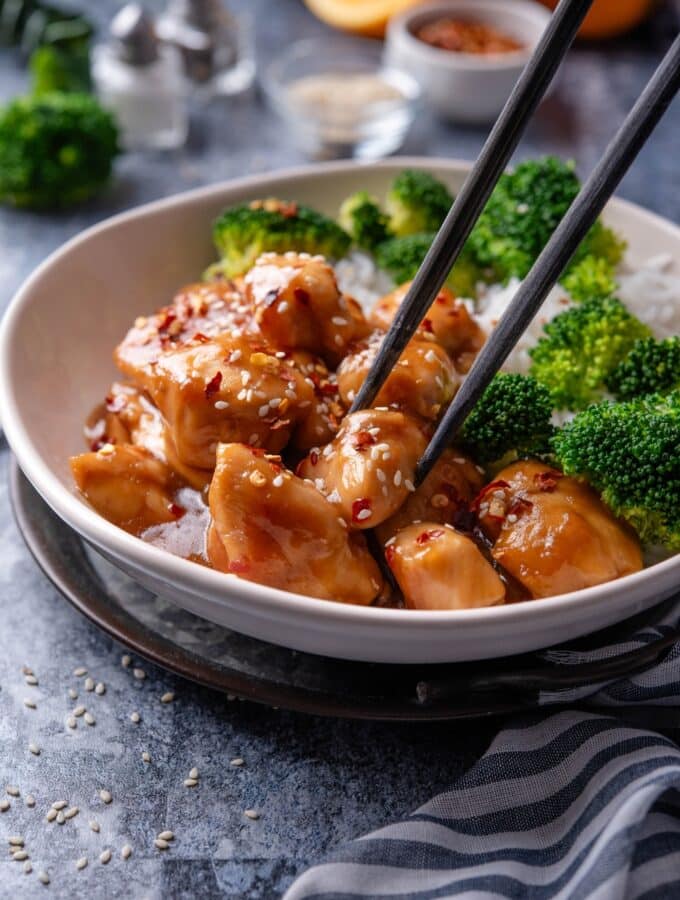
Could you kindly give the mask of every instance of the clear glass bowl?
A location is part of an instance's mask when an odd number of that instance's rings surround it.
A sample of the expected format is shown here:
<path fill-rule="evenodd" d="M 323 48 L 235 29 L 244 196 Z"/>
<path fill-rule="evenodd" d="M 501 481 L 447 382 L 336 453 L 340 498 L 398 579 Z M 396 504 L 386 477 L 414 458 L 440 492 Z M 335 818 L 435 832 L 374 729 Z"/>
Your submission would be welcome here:
<path fill-rule="evenodd" d="M 382 46 L 369 41 L 334 38 L 332 42 L 315 39 L 295 43 L 269 65 L 262 77 L 262 86 L 271 106 L 288 126 L 295 142 L 312 158 L 347 158 L 376 159 L 397 151 L 402 145 L 415 116 L 421 89 L 410 75 L 382 64 Z"/>

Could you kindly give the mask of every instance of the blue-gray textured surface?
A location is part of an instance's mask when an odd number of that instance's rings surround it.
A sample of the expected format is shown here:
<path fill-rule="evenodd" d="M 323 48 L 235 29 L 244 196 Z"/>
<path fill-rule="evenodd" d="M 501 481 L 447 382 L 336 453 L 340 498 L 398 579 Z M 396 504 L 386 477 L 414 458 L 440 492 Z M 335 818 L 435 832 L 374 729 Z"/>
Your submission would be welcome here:
<path fill-rule="evenodd" d="M 13 834 L 24 835 L 34 871 L 24 875 L 20 862 L 0 858 L 0 897 L 60 896 L 98 898 L 277 897 L 297 873 L 338 843 L 396 818 L 446 786 L 483 751 L 493 733 L 492 725 L 404 726 L 328 721 L 232 702 L 145 665 L 147 680 L 138 681 L 120 665 L 121 650 L 72 611 L 47 584 L 28 555 L 11 520 L 5 484 L 7 451 L 1 444 L 0 501 L 0 790 L 15 784 L 22 793 L 0 817 L 0 843 Z M 301 158 L 277 123 L 254 99 L 243 99 L 196 111 L 188 148 L 167 157 L 128 156 L 120 162 L 117 179 L 104 196 L 84 208 L 58 216 L 0 211 L 0 308 L 6 304 L 23 278 L 53 249 L 81 229 L 121 209 L 200 184 L 295 163 Z M 613 128 L 636 97 L 678 22 L 668 5 L 637 37 L 602 48 L 579 49 L 568 61 L 557 93 L 545 104 L 522 144 L 521 156 L 552 151 L 573 157 L 586 172 L 598 157 Z M 620 193 L 678 221 L 680 211 L 679 117 L 676 104 L 626 180 Z M 292 39 L 324 31 L 296 0 L 242 0 L 257 16 L 259 60 L 264 62 Z M 473 158 L 485 135 L 481 131 L 438 125 L 423 117 L 409 140 L 406 152 Z M 0 98 L 23 90 L 25 77 L 12 53 L 0 53 Z M 48 807 L 60 798 L 80 808 L 81 813 L 61 826 L 44 822 Z M 68 729 L 64 719 L 79 702 L 91 709 L 97 725 Z M 108 687 L 103 697 L 86 691 L 72 670 L 81 665 Z M 167 827 L 176 833 L 172 848 L 164 854 L 153 848 L 153 837 Z M 194 765 L 201 771 L 198 787 L 186 789 L 182 782 Z M 40 685 L 27 687 L 20 669 L 26 664 L 35 670 Z M 100 0 L 95 13 L 103 19 L 119 4 Z M 45 889 L 35 878 L 39 869 L 48 870 L 52 883 Z M 113 803 L 104 805 L 97 794 L 102 787 L 113 791 Z M 108 846 L 114 857 L 105 868 L 97 857 Z M 175 703 L 161 704 L 159 698 L 167 689 L 176 692 Z M 245 808 L 257 808 L 262 816 L 253 822 L 242 815 Z M 119 857 L 125 842 L 134 848 L 128 862 Z M 77 872 L 75 861 L 87 855 L 89 867 Z M 228 764 L 237 755 L 246 759 L 242 769 Z M 99 834 L 87 827 L 93 817 L 102 825 Z M 42 749 L 38 757 L 27 749 L 32 740 Z M 142 716 L 137 726 L 128 717 L 135 708 Z M 36 700 L 36 710 L 23 706 L 26 697 Z M 24 804 L 29 793 L 37 799 L 33 809 Z M 76 701 L 66 695 L 70 686 L 80 693 Z M 144 749 L 151 755 L 151 763 L 141 761 Z"/>

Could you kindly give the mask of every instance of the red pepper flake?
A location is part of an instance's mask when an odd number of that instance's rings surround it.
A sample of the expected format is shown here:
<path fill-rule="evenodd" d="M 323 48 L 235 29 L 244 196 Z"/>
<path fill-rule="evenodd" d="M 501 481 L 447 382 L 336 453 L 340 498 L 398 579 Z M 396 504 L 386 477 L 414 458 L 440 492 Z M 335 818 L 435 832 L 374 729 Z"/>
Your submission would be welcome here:
<path fill-rule="evenodd" d="M 164 318 L 161 321 L 158 326 L 158 332 L 166 331 L 170 326 L 177 318 L 177 314 L 176 310 L 172 308 L 168 308 L 165 312 Z"/>
<path fill-rule="evenodd" d="M 94 440 L 90 442 L 90 450 L 94 452 L 98 451 L 106 444 L 115 444 L 115 439 L 110 438 L 105 434 L 103 436 Z"/>
<path fill-rule="evenodd" d="M 310 294 L 304 289 L 300 287 L 295 287 L 293 291 L 295 299 L 301 304 L 305 306 L 308 306 L 310 302 Z"/>
<path fill-rule="evenodd" d="M 309 454 L 309 460 L 312 466 L 317 466 L 319 459 L 319 453 L 313 449 Z"/>
<path fill-rule="evenodd" d="M 434 329 L 431 320 L 428 318 L 424 318 L 421 324 L 421 328 L 428 333 L 433 333 Z"/>
<path fill-rule="evenodd" d="M 372 504 L 370 498 L 360 498 L 352 502 L 352 521 L 357 522 L 363 521 L 370 517 L 362 514 L 365 510 L 372 514 Z"/>
<path fill-rule="evenodd" d="M 391 544 L 385 548 L 385 560 L 387 564 L 390 568 L 393 568 L 393 564 L 396 556 L 396 551 L 394 546 L 395 545 Z"/>
<path fill-rule="evenodd" d="M 532 511 L 534 504 L 526 498 L 521 496 L 516 496 L 513 500 L 507 511 L 507 515 L 512 515 L 519 516 Z"/>
<path fill-rule="evenodd" d="M 436 303 L 440 305 L 445 305 L 448 301 L 448 299 L 446 295 L 442 293 L 440 293 L 436 298 Z"/>
<path fill-rule="evenodd" d="M 228 571 L 233 574 L 241 574 L 249 571 L 250 567 L 250 564 L 247 559 L 238 559 L 229 562 Z"/>
<path fill-rule="evenodd" d="M 222 374 L 219 370 L 206 385 L 204 391 L 206 399 L 210 399 L 214 394 L 218 392 L 222 381 Z"/>
<path fill-rule="evenodd" d="M 319 392 L 323 395 L 330 396 L 336 396 L 338 393 L 338 387 L 337 383 L 326 381 L 318 387 Z"/>
<path fill-rule="evenodd" d="M 419 545 L 423 545 L 427 543 L 432 540 L 436 539 L 444 535 L 444 529 L 433 529 L 431 530 L 422 532 L 416 539 L 416 543 Z"/>
<path fill-rule="evenodd" d="M 505 481 L 501 480 L 497 480 L 483 487 L 477 496 L 472 502 L 470 506 L 471 510 L 478 511 L 482 502 L 487 494 L 496 490 L 505 489 L 509 488 L 511 486 Z"/>
<path fill-rule="evenodd" d="M 196 332 L 193 336 L 191 340 L 200 343 L 205 343 L 210 341 L 210 338 L 201 332 Z"/>
<path fill-rule="evenodd" d="M 534 479 L 540 491 L 552 493 L 556 488 L 558 480 L 562 478 L 563 474 L 554 470 L 546 470 L 546 471 L 534 474 Z"/>
<path fill-rule="evenodd" d="M 186 509 L 180 505 L 173 502 L 169 508 L 170 513 L 177 519 L 182 518 L 186 513 Z"/>
<path fill-rule="evenodd" d="M 354 437 L 354 447 L 357 452 L 362 452 L 370 446 L 374 445 L 376 443 L 376 439 L 368 431 L 359 431 Z"/>
<path fill-rule="evenodd" d="M 127 405 L 127 399 L 121 394 L 117 394 L 113 395 L 107 395 L 105 399 L 107 413 L 120 413 Z"/>

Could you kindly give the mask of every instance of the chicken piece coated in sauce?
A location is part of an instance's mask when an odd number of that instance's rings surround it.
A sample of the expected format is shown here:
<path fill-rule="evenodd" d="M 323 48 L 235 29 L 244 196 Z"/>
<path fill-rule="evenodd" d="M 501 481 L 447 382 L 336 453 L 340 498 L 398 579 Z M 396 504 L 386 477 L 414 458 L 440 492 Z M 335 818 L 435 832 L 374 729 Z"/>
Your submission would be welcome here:
<path fill-rule="evenodd" d="M 450 526 L 431 521 L 409 525 L 398 532 L 387 544 L 386 559 L 403 594 L 406 606 L 411 609 L 433 610 L 467 609 L 497 605 L 504 603 L 506 591 L 502 580 L 472 539 L 456 531 Z"/>
<path fill-rule="evenodd" d="M 314 391 L 294 365 L 277 357 L 275 352 L 263 346 L 261 339 L 246 336 L 234 337 L 222 335 L 210 340 L 193 342 L 174 352 L 166 352 L 154 365 L 147 368 L 138 378 L 162 414 L 169 428 L 179 460 L 186 465 L 207 469 L 214 467 L 216 445 L 220 442 L 243 442 L 278 451 L 287 444 L 296 425 L 305 418 L 314 401 Z"/>
<path fill-rule="evenodd" d="M 217 465 L 209 495 L 210 511 L 213 519 L 208 538 L 208 554 L 213 567 L 252 581 L 318 598 L 363 605 L 369 605 L 382 590 L 383 580 L 377 564 L 367 549 L 362 535 L 349 532 L 344 522 L 339 520 L 337 510 L 310 484 L 296 477 L 277 460 L 242 444 L 220 444 L 217 454 Z"/>
<path fill-rule="evenodd" d="M 316 487 L 333 505 L 334 510 L 354 529 L 372 528 L 394 515 L 410 493 L 415 490 L 413 483 L 416 463 L 425 448 L 426 440 L 419 423 L 400 412 L 377 409 L 372 409 L 350 414 L 345 418 L 335 439 L 320 451 L 314 450 L 303 460 L 298 468 L 299 475 L 312 481 Z"/>
<path fill-rule="evenodd" d="M 478 494 L 483 484 L 483 476 L 478 468 L 471 460 L 454 448 L 444 452 L 426 478 L 417 488 L 415 492 L 410 494 L 396 513 L 376 528 L 376 535 L 383 545 L 401 529 L 415 522 L 433 522 L 441 524 L 449 523 L 463 530 L 469 530 L 469 504 Z"/>
<path fill-rule="evenodd" d="M 362 312 L 356 302 L 340 293 L 333 268 L 321 257 L 311 257 L 306 254 L 287 253 L 280 256 L 273 254 L 264 254 L 245 277 L 247 296 L 253 308 L 255 321 L 262 334 L 277 347 L 310 351 L 322 356 L 329 365 L 334 366 L 344 357 L 351 343 L 367 334 L 369 330 Z"/>
<path fill-rule="evenodd" d="M 335 373 L 331 373 L 322 359 L 306 351 L 293 351 L 286 355 L 286 359 L 299 371 L 314 394 L 314 399 L 310 405 L 304 408 L 304 418 L 297 424 L 291 439 L 291 445 L 296 449 L 306 451 L 313 447 L 328 443 L 338 431 L 341 420 L 345 413 L 345 408 L 341 402 Z"/>
<path fill-rule="evenodd" d="M 434 338 L 447 352 L 453 361 L 457 371 L 466 374 L 485 340 L 484 332 L 471 316 L 465 304 L 456 298 L 447 288 L 442 288 L 418 330 L 418 334 Z M 398 309 L 409 290 L 412 282 L 408 282 L 377 301 L 369 317 L 369 321 L 374 327 L 387 330 L 390 326 Z"/>
<path fill-rule="evenodd" d="M 167 352 L 180 348 L 198 336 L 211 337 L 226 332 L 234 335 L 255 332 L 256 328 L 250 307 L 244 297 L 244 286 L 235 281 L 218 280 L 188 285 L 177 294 L 172 303 L 152 315 L 139 317 L 115 351 L 114 358 L 119 368 L 129 377 L 136 379 Z"/>
<path fill-rule="evenodd" d="M 537 461 L 521 461 L 513 464 L 499 472 L 495 481 L 484 490 L 476 502 L 482 527 L 493 543 L 492 554 L 505 570 L 526 588 L 534 599 L 570 592 L 607 582 L 640 570 L 643 563 L 639 542 L 633 532 L 613 516 L 592 488 L 577 480 L 566 476 Z"/>
<path fill-rule="evenodd" d="M 170 468 L 143 448 L 125 444 L 119 445 L 106 444 L 97 451 L 85 453 L 71 458 L 70 465 L 77 487 L 83 495 L 102 516 L 127 531 L 138 535 L 148 527 L 179 519 L 184 511 L 174 503 L 173 498 L 179 482 Z"/>
<path fill-rule="evenodd" d="M 454 367 L 445 350 L 434 341 L 429 340 L 411 339 L 376 398 L 374 405 L 396 407 L 430 420 L 436 419 L 453 397 L 460 383 Z M 377 355 L 384 336 L 382 332 L 376 331 L 366 340 L 358 343 L 338 367 L 337 378 L 341 398 L 348 406 L 353 401 L 365 379 Z"/>

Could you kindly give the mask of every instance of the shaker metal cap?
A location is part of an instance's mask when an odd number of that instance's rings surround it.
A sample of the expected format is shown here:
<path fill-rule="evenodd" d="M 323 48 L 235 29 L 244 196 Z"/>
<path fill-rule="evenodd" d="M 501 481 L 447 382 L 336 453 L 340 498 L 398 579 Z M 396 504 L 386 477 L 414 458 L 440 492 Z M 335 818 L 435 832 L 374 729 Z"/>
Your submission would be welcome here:
<path fill-rule="evenodd" d="M 113 40 L 113 50 L 120 60 L 134 66 L 145 66 L 157 60 L 159 56 L 158 42 L 152 18 L 141 6 L 135 3 L 130 3 L 123 7 L 114 17 L 110 26 L 110 33 Z"/>

